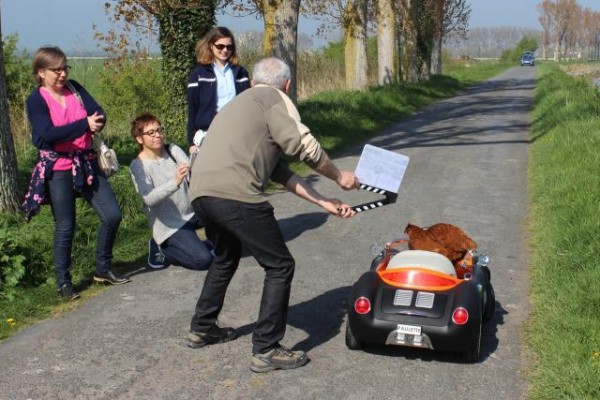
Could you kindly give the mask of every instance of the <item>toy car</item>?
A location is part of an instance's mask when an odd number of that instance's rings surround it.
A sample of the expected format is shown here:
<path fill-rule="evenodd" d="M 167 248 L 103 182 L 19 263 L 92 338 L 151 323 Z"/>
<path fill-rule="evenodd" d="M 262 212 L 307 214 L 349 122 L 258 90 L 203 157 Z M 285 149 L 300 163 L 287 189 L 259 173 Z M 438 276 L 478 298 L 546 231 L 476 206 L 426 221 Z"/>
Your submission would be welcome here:
<path fill-rule="evenodd" d="M 465 274 L 462 279 L 457 277 L 454 265 L 444 256 L 434 252 L 419 250 L 408 250 L 407 239 L 398 239 L 386 244 L 372 262 L 370 270 L 364 273 L 352 287 L 346 324 L 346 344 L 349 349 L 359 350 L 369 343 L 403 346 L 458 352 L 462 353 L 466 362 L 478 362 L 480 355 L 482 324 L 493 317 L 495 309 L 495 295 L 490 279 L 489 256 L 473 254 L 472 272 Z"/>

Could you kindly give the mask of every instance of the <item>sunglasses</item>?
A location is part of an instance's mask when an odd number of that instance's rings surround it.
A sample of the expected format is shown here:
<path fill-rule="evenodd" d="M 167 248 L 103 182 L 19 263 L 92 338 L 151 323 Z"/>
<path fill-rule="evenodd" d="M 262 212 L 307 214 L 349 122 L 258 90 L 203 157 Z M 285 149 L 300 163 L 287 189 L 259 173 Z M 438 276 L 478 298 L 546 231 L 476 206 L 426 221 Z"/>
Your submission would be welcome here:
<path fill-rule="evenodd" d="M 55 68 L 47 68 L 47 70 L 51 71 L 58 75 L 59 75 L 63 72 L 69 73 L 68 72 L 70 71 L 71 67 L 72 66 L 66 65 L 61 67 Z"/>
<path fill-rule="evenodd" d="M 164 127 L 159 127 L 159 128 L 147 131 L 142 133 L 143 135 L 148 136 L 155 136 L 157 135 L 162 136 L 165 134 L 165 130 Z"/>
<path fill-rule="evenodd" d="M 233 44 L 228 45 L 220 44 L 213 44 L 217 49 L 221 51 L 221 50 L 226 49 L 229 51 L 231 51 L 236 48 L 235 47 Z"/>

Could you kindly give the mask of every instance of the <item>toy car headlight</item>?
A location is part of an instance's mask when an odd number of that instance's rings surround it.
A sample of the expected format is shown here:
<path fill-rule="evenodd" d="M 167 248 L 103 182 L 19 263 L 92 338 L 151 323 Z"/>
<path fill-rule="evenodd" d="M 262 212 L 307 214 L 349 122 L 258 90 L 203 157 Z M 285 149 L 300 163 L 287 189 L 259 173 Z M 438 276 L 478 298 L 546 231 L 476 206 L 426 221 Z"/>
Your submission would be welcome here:
<path fill-rule="evenodd" d="M 370 248 L 370 251 L 372 255 L 376 256 L 383 252 L 384 248 L 378 243 L 373 243 Z"/>
<path fill-rule="evenodd" d="M 485 267 L 489 266 L 490 262 L 490 260 L 489 256 L 481 254 L 483 255 L 479 256 L 477 263 L 480 266 L 485 266 Z"/>

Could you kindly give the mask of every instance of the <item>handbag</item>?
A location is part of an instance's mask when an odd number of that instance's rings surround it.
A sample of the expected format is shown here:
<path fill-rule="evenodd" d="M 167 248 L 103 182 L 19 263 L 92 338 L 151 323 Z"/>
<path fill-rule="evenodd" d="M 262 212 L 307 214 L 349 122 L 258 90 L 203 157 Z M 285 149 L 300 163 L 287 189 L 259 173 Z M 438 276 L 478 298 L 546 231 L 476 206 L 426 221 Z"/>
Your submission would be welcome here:
<path fill-rule="evenodd" d="M 117 157 L 116 152 L 107 145 L 103 140 L 99 132 L 93 133 L 93 147 L 97 155 L 98 163 L 101 170 L 103 171 L 107 178 L 113 176 L 118 170 L 120 166 Z M 70 81 L 66 81 L 66 85 L 77 99 L 81 105 L 85 108 L 83 101 L 80 94 L 75 88 Z"/>
<path fill-rule="evenodd" d="M 118 170 L 120 165 L 119 164 L 116 153 L 113 149 L 109 148 L 98 133 L 95 133 L 94 136 L 93 147 L 97 154 L 98 163 L 100 168 L 104 173 L 106 177 L 110 177 L 114 175 Z"/>

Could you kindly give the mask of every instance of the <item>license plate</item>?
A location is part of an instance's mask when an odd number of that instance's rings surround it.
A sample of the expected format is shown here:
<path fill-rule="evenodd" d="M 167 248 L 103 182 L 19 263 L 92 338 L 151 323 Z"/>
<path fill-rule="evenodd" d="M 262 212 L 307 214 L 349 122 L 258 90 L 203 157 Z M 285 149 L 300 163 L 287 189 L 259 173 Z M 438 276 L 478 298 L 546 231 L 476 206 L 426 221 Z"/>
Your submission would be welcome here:
<path fill-rule="evenodd" d="M 421 326 L 417 326 L 401 324 L 397 324 L 397 333 L 401 333 L 413 335 L 421 335 Z"/>

